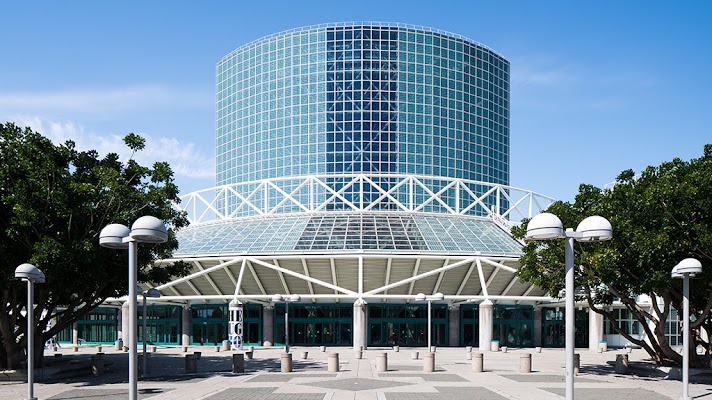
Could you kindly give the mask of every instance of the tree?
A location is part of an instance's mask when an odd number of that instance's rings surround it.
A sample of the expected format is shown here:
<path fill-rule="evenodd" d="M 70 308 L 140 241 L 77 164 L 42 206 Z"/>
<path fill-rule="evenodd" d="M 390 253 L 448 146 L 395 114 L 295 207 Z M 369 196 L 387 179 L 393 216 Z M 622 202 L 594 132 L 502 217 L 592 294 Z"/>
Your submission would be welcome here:
<path fill-rule="evenodd" d="M 182 276 L 188 273 L 188 265 L 181 263 L 151 267 L 154 260 L 170 257 L 178 245 L 174 232 L 187 224 L 186 216 L 172 207 L 171 202 L 178 200 L 178 189 L 174 182 L 173 173 L 168 163 L 158 162 L 150 168 L 142 166 L 132 159 L 125 163 L 120 162 L 117 154 L 111 153 L 101 158 L 96 151 L 78 151 L 70 140 L 60 146 L 28 128 L 22 129 L 12 123 L 0 124 L 0 260 L 0 368 L 18 368 L 26 343 L 26 318 L 20 311 L 27 306 L 25 285 L 14 278 L 14 270 L 20 263 L 31 262 L 46 274 L 46 284 L 35 285 L 35 336 L 33 340 L 37 350 L 37 365 L 41 364 L 43 343 L 108 299 L 128 294 L 128 266 L 127 253 L 103 248 L 98 245 L 98 237 L 102 228 L 111 222 L 128 225 L 142 215 L 154 215 L 169 225 L 169 242 L 160 245 L 138 246 L 138 281 L 159 284 L 167 282 L 171 276 Z M 144 149 L 144 139 L 131 133 L 123 139 L 134 152 Z M 48 330 L 48 324 L 53 318 L 57 323 Z"/>
<path fill-rule="evenodd" d="M 691 350 L 702 344 L 708 357 L 712 351 L 709 339 L 712 335 L 712 319 L 709 312 L 712 307 L 712 145 L 707 144 L 702 157 L 686 162 L 677 158 L 656 167 L 647 167 L 637 178 L 632 170 L 622 171 L 613 189 L 603 190 L 590 185 L 581 185 L 573 203 L 555 202 L 546 210 L 560 217 L 565 227 L 576 227 L 581 220 L 590 215 L 600 215 L 608 219 L 613 227 L 614 235 L 612 241 L 594 244 L 577 245 L 575 257 L 576 273 L 576 285 L 585 288 L 579 299 L 588 302 L 591 309 L 605 317 L 617 332 L 633 343 L 642 347 L 657 363 L 681 365 L 681 355 L 672 349 L 665 336 L 665 324 L 672 306 L 682 316 L 682 279 L 671 279 L 671 270 L 681 259 L 695 257 L 702 262 L 703 272 L 699 279 L 691 279 L 690 307 L 692 319 Z M 518 272 L 520 278 L 558 294 L 564 286 L 564 246 L 560 241 L 526 242 L 520 262 L 522 267 Z M 640 323 L 647 341 L 634 336 L 618 323 L 607 306 L 618 298 Z M 635 301 L 638 295 L 648 295 L 652 301 L 652 308 L 643 307 Z M 525 237 L 527 220 L 513 230 L 513 234 L 520 239 Z M 703 360 L 692 355 L 691 366 L 702 366 Z M 705 330 L 707 339 L 695 334 Z"/>

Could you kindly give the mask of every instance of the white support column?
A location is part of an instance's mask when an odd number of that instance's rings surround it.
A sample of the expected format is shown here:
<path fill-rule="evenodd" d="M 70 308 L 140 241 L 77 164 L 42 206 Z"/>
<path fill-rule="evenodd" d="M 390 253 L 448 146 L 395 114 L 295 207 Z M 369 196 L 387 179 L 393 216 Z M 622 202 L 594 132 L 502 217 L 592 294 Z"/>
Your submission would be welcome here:
<path fill-rule="evenodd" d="M 367 304 L 363 299 L 359 299 L 354 302 L 353 311 L 353 347 L 355 350 L 366 349 L 367 345 Z"/>
<path fill-rule="evenodd" d="M 603 316 L 590 309 L 589 310 L 589 349 L 592 351 L 597 352 L 600 341 L 603 339 Z"/>
<path fill-rule="evenodd" d="M 129 311 L 129 305 L 126 301 L 122 306 L 121 312 L 122 316 L 122 336 L 121 338 L 124 344 L 124 346 L 128 346 L 129 340 L 129 319 L 128 315 Z"/>
<path fill-rule="evenodd" d="M 182 308 L 181 328 L 181 346 L 190 346 L 190 305 L 187 305 Z"/>
<path fill-rule="evenodd" d="M 485 300 L 479 304 L 479 348 L 481 352 L 490 351 L 493 334 L 493 303 L 489 300 Z"/>
<path fill-rule="evenodd" d="M 76 346 L 77 344 L 78 346 L 78 338 L 79 340 L 78 333 L 78 324 L 79 323 L 75 322 L 72 325 L 72 344 Z M 121 339 L 121 331 L 119 331 L 117 337 L 117 338 Z M 119 321 L 119 327 L 121 327 L 121 321 Z M 119 313 L 120 317 L 121 313 Z"/>
<path fill-rule="evenodd" d="M 270 347 L 274 345 L 274 308 L 270 306 L 263 306 L 263 318 L 262 337 L 263 341 L 262 345 L 266 347 Z"/>

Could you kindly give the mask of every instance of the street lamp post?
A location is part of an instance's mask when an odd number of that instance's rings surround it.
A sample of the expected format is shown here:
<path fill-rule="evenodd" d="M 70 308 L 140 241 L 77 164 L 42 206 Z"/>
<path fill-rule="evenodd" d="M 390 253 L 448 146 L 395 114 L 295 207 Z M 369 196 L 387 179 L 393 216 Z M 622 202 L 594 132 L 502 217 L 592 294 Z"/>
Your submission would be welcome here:
<path fill-rule="evenodd" d="M 690 342 L 689 331 L 690 316 L 689 307 L 689 281 L 690 277 L 694 277 L 702 272 L 702 267 L 701 262 L 693 258 L 686 258 L 676 265 L 673 269 L 671 275 L 674 278 L 683 278 L 683 344 L 682 355 L 683 359 L 682 372 L 682 395 L 681 400 L 691 400 L 688 390 L 689 388 L 689 340 Z"/>
<path fill-rule="evenodd" d="M 276 303 L 279 302 L 285 302 L 285 352 L 289 354 L 289 339 L 288 318 L 288 308 L 290 302 L 299 302 L 301 299 L 300 295 L 294 294 L 287 298 L 279 294 L 276 294 L 272 297 L 272 301 Z"/>
<path fill-rule="evenodd" d="M 428 328 L 428 352 L 432 352 L 431 341 L 431 336 L 432 338 L 431 332 L 432 328 L 431 327 L 431 305 L 432 301 L 441 301 L 444 299 L 444 295 L 438 292 L 431 296 L 427 296 L 422 293 L 418 293 L 415 298 L 415 301 L 427 301 L 428 307 L 428 322 L 427 320 Z"/>
<path fill-rule="evenodd" d="M 156 298 L 161 296 L 159 291 L 155 288 L 151 288 L 146 291 L 141 290 L 143 300 L 142 317 L 142 328 L 143 333 L 142 337 L 143 345 L 143 355 L 142 368 L 143 374 L 147 374 L 147 359 L 146 355 L 147 351 L 147 324 L 146 320 L 147 304 L 147 297 Z"/>
<path fill-rule="evenodd" d="M 166 227 L 158 218 L 151 216 L 144 216 L 137 219 L 133 224 L 131 230 L 120 224 L 109 224 L 100 232 L 100 246 L 115 249 L 128 249 L 128 259 L 129 315 L 129 400 L 137 400 L 138 387 L 137 360 L 137 338 L 136 331 L 137 309 L 137 246 L 138 242 L 149 243 L 162 243 L 167 241 Z"/>
<path fill-rule="evenodd" d="M 565 313 L 566 327 L 566 400 L 574 400 L 574 363 L 575 341 L 575 328 L 574 321 L 575 317 L 574 290 L 574 241 L 585 242 L 591 242 L 608 240 L 612 238 L 612 227 L 609 221 L 599 216 L 591 216 L 586 218 L 580 223 L 575 231 L 569 228 L 564 231 L 563 225 L 558 217 L 550 213 L 542 213 L 529 220 L 526 236 L 527 240 L 545 240 L 561 238 L 565 238 L 565 283 L 566 309 Z"/>
<path fill-rule="evenodd" d="M 21 279 L 27 282 L 27 322 L 27 368 L 28 390 L 28 400 L 36 400 L 33 389 L 34 377 L 34 366 L 33 368 L 34 359 L 34 283 L 45 283 L 45 276 L 43 272 L 33 265 L 28 263 L 24 263 L 17 267 L 15 271 L 15 278 Z"/>

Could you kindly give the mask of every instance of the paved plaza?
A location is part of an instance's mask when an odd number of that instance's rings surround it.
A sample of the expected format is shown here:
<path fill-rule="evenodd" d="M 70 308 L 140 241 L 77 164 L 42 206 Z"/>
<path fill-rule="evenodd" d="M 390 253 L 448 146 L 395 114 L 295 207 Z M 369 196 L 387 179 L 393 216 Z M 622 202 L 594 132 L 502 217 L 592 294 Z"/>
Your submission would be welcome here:
<path fill-rule="evenodd" d="M 472 373 L 472 361 L 468 360 L 465 348 L 440 348 L 436 354 L 436 372 L 423 373 L 423 349 L 401 348 L 399 353 L 390 348 L 364 350 L 362 359 L 357 359 L 352 349 L 335 347 L 326 349 L 293 347 L 293 373 L 280 373 L 280 348 L 256 348 L 253 359 L 245 361 L 245 373 L 231 374 L 231 352 L 216 352 L 214 347 L 192 347 L 185 353 L 179 348 L 159 347 L 151 357 L 150 374 L 139 380 L 139 395 L 140 399 L 271 400 L 338 400 L 347 399 L 368 400 L 444 400 L 467 399 L 495 400 L 512 399 L 563 399 L 565 393 L 563 349 L 543 349 L 540 354 L 531 349 L 511 349 L 506 353 L 484 353 L 484 373 Z M 35 397 L 44 400 L 97 399 L 110 400 L 127 398 L 127 353 L 104 347 L 105 372 L 99 376 L 91 375 L 90 359 L 98 348 L 85 346 L 76 353 L 70 348 L 46 353 L 46 364 L 35 386 Z M 614 363 L 617 354 L 625 354 L 623 350 L 595 353 L 581 348 L 581 372 L 576 378 L 575 399 L 657 400 L 677 399 L 681 392 L 681 382 L 668 379 L 665 374 L 654 368 L 643 351 L 635 350 L 629 355 L 630 369 L 628 375 L 615 374 Z M 698 399 L 712 399 L 712 375 L 695 375 L 690 386 L 690 395 Z M 27 391 L 26 381 L 0 381 L 0 399 L 25 399 Z M 201 351 L 197 373 L 185 374 L 185 355 Z M 340 372 L 328 373 L 327 358 L 330 352 L 339 352 Z M 520 357 L 524 353 L 532 353 L 532 373 L 519 373 Z M 387 352 L 388 368 L 386 372 L 377 372 L 376 356 Z M 419 351 L 419 359 L 413 359 L 413 351 Z M 307 359 L 302 359 L 303 351 L 308 351 Z"/>

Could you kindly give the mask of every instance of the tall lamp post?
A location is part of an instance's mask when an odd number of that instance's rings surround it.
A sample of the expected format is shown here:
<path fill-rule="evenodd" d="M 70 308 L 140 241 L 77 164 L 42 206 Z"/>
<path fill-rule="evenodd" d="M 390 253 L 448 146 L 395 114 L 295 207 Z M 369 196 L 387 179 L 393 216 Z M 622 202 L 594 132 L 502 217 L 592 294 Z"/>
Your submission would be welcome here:
<path fill-rule="evenodd" d="M 549 213 L 542 213 L 529 220 L 526 236 L 527 240 L 547 240 L 561 238 L 565 238 L 565 300 L 566 308 L 565 312 L 566 328 L 566 400 L 574 400 L 574 363 L 575 339 L 574 268 L 574 241 L 585 242 L 605 241 L 612 238 L 612 227 L 609 221 L 599 216 L 591 216 L 584 219 L 575 230 L 569 228 L 564 231 L 563 224 L 556 215 Z"/>
<path fill-rule="evenodd" d="M 682 355 L 683 359 L 682 372 L 682 395 L 681 400 L 691 400 L 688 390 L 689 388 L 689 340 L 690 342 L 689 331 L 690 316 L 689 307 L 689 281 L 690 277 L 694 277 L 702 272 L 702 267 L 701 262 L 693 258 L 686 258 L 676 265 L 672 270 L 671 277 L 683 279 L 683 344 Z"/>
<path fill-rule="evenodd" d="M 142 333 L 143 351 L 142 355 L 143 359 L 142 364 L 142 368 L 143 374 L 147 374 L 147 355 L 146 357 L 147 349 L 147 324 L 146 320 L 147 304 L 147 298 L 157 298 L 161 296 L 159 290 L 155 288 L 151 288 L 146 291 L 140 288 L 143 300 L 142 317 Z"/>
<path fill-rule="evenodd" d="M 115 249 L 128 249 L 128 254 L 129 320 L 129 400 L 137 400 L 138 385 L 137 362 L 137 336 L 136 331 L 137 309 L 137 246 L 138 242 L 147 243 L 162 243 L 167 241 L 166 227 L 158 218 L 151 216 L 144 216 L 137 219 L 133 224 L 131 230 L 120 224 L 109 224 L 100 232 L 100 246 Z"/>
<path fill-rule="evenodd" d="M 27 281 L 27 340 L 27 368 L 28 390 L 28 400 L 35 400 L 33 387 L 34 377 L 34 366 L 33 368 L 34 359 L 34 283 L 45 283 L 45 276 L 43 272 L 33 265 L 28 263 L 24 263 L 17 267 L 15 271 L 15 278 Z"/>
<path fill-rule="evenodd" d="M 431 296 L 427 296 L 422 293 L 418 293 L 415 298 L 415 300 L 420 302 L 427 301 L 428 307 L 427 314 L 428 312 L 428 322 L 427 320 L 428 328 L 428 352 L 432 352 L 431 341 L 432 334 L 431 333 L 432 329 L 431 324 L 431 303 L 434 301 L 441 301 L 444 299 L 444 295 L 438 292 Z"/>
<path fill-rule="evenodd" d="M 276 303 L 279 302 L 285 302 L 285 352 L 289 354 L 289 337 L 288 318 L 289 302 L 299 302 L 301 299 L 300 295 L 294 294 L 287 298 L 279 294 L 276 294 L 272 297 L 272 301 Z"/>

